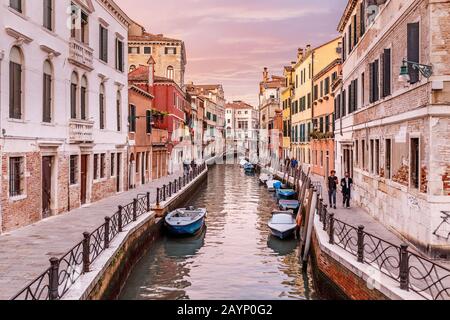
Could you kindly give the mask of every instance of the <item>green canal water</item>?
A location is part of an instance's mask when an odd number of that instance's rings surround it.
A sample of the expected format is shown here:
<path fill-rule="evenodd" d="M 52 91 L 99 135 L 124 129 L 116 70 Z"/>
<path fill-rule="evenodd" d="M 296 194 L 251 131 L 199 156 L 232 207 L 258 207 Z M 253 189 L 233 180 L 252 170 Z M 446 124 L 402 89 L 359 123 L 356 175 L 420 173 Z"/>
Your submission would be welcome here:
<path fill-rule="evenodd" d="M 175 238 L 165 235 L 155 242 L 133 270 L 119 298 L 128 300 L 193 299 L 197 300 L 210 299 L 237 299 L 262 300 L 285 299 L 319 299 L 315 291 L 311 275 L 303 273 L 299 261 L 299 249 L 297 240 L 281 241 L 272 237 L 267 226 L 272 210 L 277 208 L 274 195 L 268 192 L 266 188 L 260 185 L 256 176 L 247 176 L 239 166 L 227 165 L 217 165 L 210 169 L 208 180 L 187 204 L 208 209 L 207 228 L 200 235 L 190 238 Z"/>

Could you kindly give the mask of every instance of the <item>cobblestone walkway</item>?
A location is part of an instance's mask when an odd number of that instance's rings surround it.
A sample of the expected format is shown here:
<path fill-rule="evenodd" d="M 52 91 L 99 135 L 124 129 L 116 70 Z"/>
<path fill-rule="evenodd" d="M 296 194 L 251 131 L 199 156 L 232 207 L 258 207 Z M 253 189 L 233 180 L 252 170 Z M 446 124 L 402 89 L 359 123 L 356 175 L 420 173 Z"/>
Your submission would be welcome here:
<path fill-rule="evenodd" d="M 82 239 L 82 233 L 86 231 L 92 231 L 103 223 L 106 216 L 111 216 L 116 212 L 119 205 L 125 205 L 129 203 L 139 194 L 150 192 L 152 204 L 156 202 L 156 189 L 183 175 L 181 171 L 170 176 L 157 180 L 133 190 L 116 195 L 95 203 L 72 211 L 68 213 L 53 217 L 23 228 L 0 235 L 0 300 L 9 299 L 36 277 L 49 267 L 49 258 L 54 257 L 59 257 L 63 255 Z"/>

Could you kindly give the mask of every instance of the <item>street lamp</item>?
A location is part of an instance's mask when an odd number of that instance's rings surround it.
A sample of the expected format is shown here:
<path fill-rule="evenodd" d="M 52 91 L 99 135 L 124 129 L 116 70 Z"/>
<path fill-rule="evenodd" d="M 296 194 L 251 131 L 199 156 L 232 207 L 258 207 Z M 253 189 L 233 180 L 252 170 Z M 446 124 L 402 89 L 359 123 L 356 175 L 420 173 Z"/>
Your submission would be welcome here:
<path fill-rule="evenodd" d="M 409 67 L 411 67 L 415 70 L 418 70 L 422 75 L 423 76 L 428 79 L 432 76 L 433 72 L 433 70 L 432 66 L 428 65 L 421 64 L 416 62 L 406 61 L 408 60 L 404 59 L 401 68 L 399 77 L 399 81 L 407 83 L 411 81 L 409 74 Z"/>

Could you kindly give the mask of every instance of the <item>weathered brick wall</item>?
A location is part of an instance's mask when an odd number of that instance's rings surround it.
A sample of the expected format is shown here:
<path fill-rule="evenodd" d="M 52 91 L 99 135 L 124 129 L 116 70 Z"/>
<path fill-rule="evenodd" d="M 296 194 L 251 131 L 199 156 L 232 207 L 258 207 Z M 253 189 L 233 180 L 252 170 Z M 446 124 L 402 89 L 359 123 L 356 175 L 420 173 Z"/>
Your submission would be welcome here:
<path fill-rule="evenodd" d="M 366 282 L 329 255 L 321 250 L 316 234 L 313 232 L 312 243 L 312 260 L 314 277 L 317 283 L 317 290 L 325 289 L 328 292 L 320 292 L 322 296 L 333 298 L 331 299 L 344 298 L 355 300 L 388 300 L 382 293 L 375 289 L 373 290 L 369 288 Z"/>
<path fill-rule="evenodd" d="M 110 178 L 104 181 L 94 182 L 92 186 L 91 202 L 96 202 L 110 196 L 114 195 L 116 192 L 116 179 Z"/>
<path fill-rule="evenodd" d="M 25 193 L 24 198 L 17 197 L 21 200 L 12 200 L 9 196 L 9 154 L 2 154 L 2 190 L 1 194 L 2 208 L 2 231 L 6 231 L 18 228 L 22 226 L 36 222 L 41 219 L 41 205 L 42 201 L 41 190 L 41 158 L 40 153 L 32 152 L 20 154 L 20 156 L 25 156 Z M 18 153 L 11 156 L 18 156 Z"/>

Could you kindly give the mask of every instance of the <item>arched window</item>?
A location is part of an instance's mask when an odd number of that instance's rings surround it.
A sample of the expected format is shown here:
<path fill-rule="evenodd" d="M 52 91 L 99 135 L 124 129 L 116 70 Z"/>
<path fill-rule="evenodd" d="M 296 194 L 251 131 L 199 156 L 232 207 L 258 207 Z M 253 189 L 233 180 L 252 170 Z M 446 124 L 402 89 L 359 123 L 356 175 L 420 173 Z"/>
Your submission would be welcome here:
<path fill-rule="evenodd" d="M 18 47 L 14 46 L 11 50 L 10 55 L 10 59 L 9 90 L 10 98 L 9 100 L 10 104 L 9 113 L 9 117 L 13 119 L 22 119 L 22 80 L 23 58 L 22 50 Z"/>
<path fill-rule="evenodd" d="M 99 98 L 99 119 L 100 129 L 105 129 L 105 89 L 104 84 L 102 84 L 100 85 Z"/>
<path fill-rule="evenodd" d="M 71 78 L 70 96 L 71 114 L 71 119 L 76 119 L 77 117 L 77 99 L 78 79 L 78 74 L 75 72 L 73 72 Z"/>
<path fill-rule="evenodd" d="M 121 130 L 121 93 L 118 89 L 117 93 L 116 102 L 116 115 L 117 131 L 120 132 Z"/>
<path fill-rule="evenodd" d="M 87 79 L 85 75 L 84 74 L 81 80 L 81 86 L 80 93 L 81 97 L 80 102 L 80 115 L 82 120 L 87 120 L 87 104 L 88 100 L 87 97 L 88 87 L 88 83 Z"/>
<path fill-rule="evenodd" d="M 52 115 L 53 93 L 53 68 L 50 62 L 47 59 L 44 63 L 43 72 L 43 122 L 48 123 L 52 122 Z"/>
<path fill-rule="evenodd" d="M 171 79 L 172 81 L 174 78 L 174 68 L 172 66 L 168 66 L 167 69 L 167 78 Z"/>

